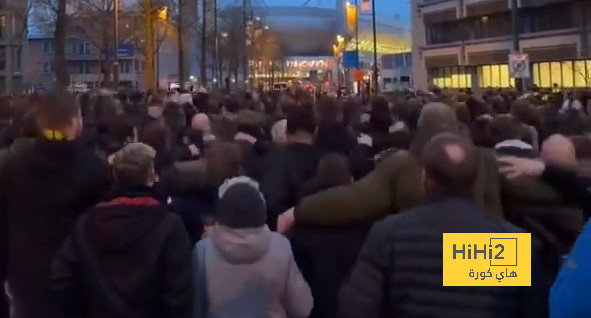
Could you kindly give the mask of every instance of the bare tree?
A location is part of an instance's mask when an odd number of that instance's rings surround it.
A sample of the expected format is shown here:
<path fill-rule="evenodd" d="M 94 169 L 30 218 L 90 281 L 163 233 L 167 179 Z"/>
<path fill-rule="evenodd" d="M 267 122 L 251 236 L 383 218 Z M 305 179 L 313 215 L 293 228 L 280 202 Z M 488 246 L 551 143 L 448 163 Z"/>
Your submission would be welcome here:
<path fill-rule="evenodd" d="M 192 44 L 200 33 L 200 28 L 197 16 L 197 1 L 191 0 L 165 0 L 167 1 L 165 5 L 169 8 L 169 23 L 171 24 L 171 28 L 174 32 L 173 36 L 175 36 L 177 46 L 178 58 L 178 79 L 180 87 L 183 88 L 187 79 L 186 64 L 186 56 L 187 46 Z"/>
<path fill-rule="evenodd" d="M 64 91 L 69 83 L 69 76 L 66 61 L 66 39 L 68 26 L 71 18 L 75 16 L 75 12 L 70 6 L 70 12 L 68 12 L 68 8 L 74 0 L 31 0 L 31 6 L 33 9 L 33 23 L 46 30 L 52 30 L 54 36 L 55 54 L 54 59 L 56 79 L 56 91 Z"/>

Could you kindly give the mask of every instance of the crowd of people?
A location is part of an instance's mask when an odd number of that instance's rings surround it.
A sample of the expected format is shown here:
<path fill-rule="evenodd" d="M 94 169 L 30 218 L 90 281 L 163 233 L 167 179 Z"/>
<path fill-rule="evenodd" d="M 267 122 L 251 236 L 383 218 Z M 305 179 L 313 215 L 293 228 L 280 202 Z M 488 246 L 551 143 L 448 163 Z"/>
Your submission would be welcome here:
<path fill-rule="evenodd" d="M 528 95 L 492 90 L 477 98 L 469 92 L 449 94 L 435 88 L 431 94 L 404 96 L 389 100 L 379 95 L 364 103 L 355 97 L 316 95 L 295 88 L 282 92 L 261 92 L 256 98 L 248 92 L 235 92 L 213 101 L 206 90 L 139 93 L 38 94 L 0 99 L 0 279 L 6 289 L 0 295 L 0 317 L 29 318 L 77 317 L 153 318 L 374 317 L 537 317 L 591 317 L 591 305 L 585 298 L 590 266 L 591 228 L 585 225 L 591 211 L 589 160 L 591 156 L 591 114 L 573 94 Z M 456 233 L 532 233 L 532 285 L 527 287 L 442 287 L 442 233 Z"/>

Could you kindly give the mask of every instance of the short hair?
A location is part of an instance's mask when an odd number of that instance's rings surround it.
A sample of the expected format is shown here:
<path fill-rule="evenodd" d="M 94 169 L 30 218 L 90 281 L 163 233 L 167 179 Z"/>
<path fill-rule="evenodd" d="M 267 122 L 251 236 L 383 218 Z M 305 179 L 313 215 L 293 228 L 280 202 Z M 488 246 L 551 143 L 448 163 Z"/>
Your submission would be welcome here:
<path fill-rule="evenodd" d="M 506 140 L 515 139 L 522 140 L 525 136 L 526 131 L 519 120 L 511 115 L 497 115 L 492 121 L 489 127 L 489 135 L 492 139 L 495 144 Z"/>
<path fill-rule="evenodd" d="M 228 112 L 235 114 L 237 114 L 240 110 L 241 109 L 239 101 L 235 98 L 231 97 L 232 98 L 226 98 L 224 101 L 223 105 L 225 110 Z"/>
<path fill-rule="evenodd" d="M 208 147 L 207 147 L 205 156 L 207 171 L 207 178 L 210 183 L 216 185 L 222 184 L 224 180 L 241 175 L 242 169 L 242 162 L 240 149 L 237 144 L 230 142 L 214 142 Z"/>
<path fill-rule="evenodd" d="M 115 180 L 119 185 L 130 186 L 139 186 L 144 184 L 150 174 L 154 169 L 154 161 L 156 157 L 156 150 L 151 146 L 141 143 L 130 143 L 125 146 L 115 153 L 114 153 L 112 165 Z"/>
<path fill-rule="evenodd" d="M 336 121 L 342 117 L 343 113 L 342 108 L 338 101 L 334 98 L 327 96 L 323 96 L 318 100 L 317 105 L 317 111 L 318 121 Z"/>
<path fill-rule="evenodd" d="M 446 123 L 448 124 L 457 122 L 457 119 L 455 111 L 452 108 L 445 104 L 440 102 L 432 102 L 424 105 L 421 111 L 418 121 L 418 127 L 428 126 L 436 124 Z"/>
<path fill-rule="evenodd" d="M 432 138 L 426 145 L 421 157 L 421 162 L 425 170 L 426 176 L 439 187 L 457 193 L 468 193 L 472 190 L 477 174 L 477 163 L 476 149 L 467 139 L 451 133 L 440 133 Z"/>
<path fill-rule="evenodd" d="M 243 133 L 248 134 L 254 137 L 259 138 L 261 137 L 262 133 L 263 120 L 262 115 L 254 111 L 244 109 L 246 110 L 240 110 L 237 115 L 236 120 L 237 131 Z"/>
<path fill-rule="evenodd" d="M 345 185 L 351 182 L 352 172 L 350 162 L 348 157 L 338 153 L 331 152 L 323 155 L 318 162 L 317 173 L 317 177 L 324 185 L 333 186 Z"/>
<path fill-rule="evenodd" d="M 67 93 L 62 93 L 60 94 L 51 94 L 42 97 L 37 105 L 37 123 L 41 131 L 42 130 L 60 130 L 67 127 L 71 124 L 73 119 L 81 116 L 79 105 L 75 96 Z"/>
<path fill-rule="evenodd" d="M 299 106 L 290 109 L 287 115 L 287 120 L 286 129 L 287 133 L 292 135 L 299 131 L 314 134 L 316 129 L 316 125 L 314 109 L 312 104 L 305 103 Z"/>

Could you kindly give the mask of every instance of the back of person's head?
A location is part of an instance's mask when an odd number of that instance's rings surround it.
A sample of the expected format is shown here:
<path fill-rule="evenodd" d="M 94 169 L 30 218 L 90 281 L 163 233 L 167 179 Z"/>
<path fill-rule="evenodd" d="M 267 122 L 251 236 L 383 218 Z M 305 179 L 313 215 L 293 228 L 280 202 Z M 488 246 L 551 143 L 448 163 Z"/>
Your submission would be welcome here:
<path fill-rule="evenodd" d="M 377 96 L 372 99 L 371 103 L 370 118 L 369 122 L 370 130 L 383 133 L 388 133 L 388 129 L 392 124 L 392 120 L 391 116 L 388 102 L 385 97 L 381 96 Z"/>
<path fill-rule="evenodd" d="M 126 145 L 114 154 L 112 158 L 112 169 L 115 182 L 122 187 L 131 187 L 152 186 L 157 180 L 155 169 L 154 160 L 156 157 L 156 150 L 152 147 L 142 143 L 134 142 Z"/>
<path fill-rule="evenodd" d="M 110 147 L 112 149 L 107 149 L 107 152 L 110 153 L 119 149 L 126 144 L 133 142 L 137 142 L 138 136 L 138 132 L 132 120 L 128 117 L 124 115 L 117 115 L 109 124 L 108 129 L 108 133 L 111 140 Z"/>
<path fill-rule="evenodd" d="M 218 189 L 217 222 L 221 225 L 233 229 L 259 228 L 265 226 L 267 219 L 267 213 L 265 200 L 260 190 L 257 182 L 244 176 L 227 179 Z"/>
<path fill-rule="evenodd" d="M 317 122 L 341 122 L 343 118 L 342 108 L 338 101 L 334 98 L 327 96 L 323 96 L 318 100 L 317 105 Z"/>
<path fill-rule="evenodd" d="M 457 120 L 465 124 L 470 124 L 471 120 L 472 121 L 470 112 L 469 111 L 466 105 L 462 103 L 460 103 L 456 105 L 455 109 Z"/>
<path fill-rule="evenodd" d="M 519 122 L 528 124 L 532 124 L 536 115 L 535 108 L 529 101 L 524 99 L 521 99 L 514 102 L 511 108 L 511 113 Z"/>
<path fill-rule="evenodd" d="M 207 147 L 205 155 L 207 168 L 207 174 L 208 182 L 212 184 L 220 184 L 226 179 L 242 175 L 242 165 L 240 149 L 235 143 L 229 142 L 214 142 L 208 147 Z"/>
<path fill-rule="evenodd" d="M 158 94 L 154 94 L 156 95 L 152 95 L 148 98 L 147 109 L 147 113 L 149 116 L 154 118 L 158 118 L 162 117 L 164 110 L 165 102 L 165 98 Z"/>
<path fill-rule="evenodd" d="M 236 119 L 237 131 L 242 133 L 247 134 L 253 137 L 258 138 L 262 137 L 262 119 L 260 114 L 254 111 L 250 110 L 240 110 L 237 115 Z"/>
<path fill-rule="evenodd" d="M 241 110 L 240 103 L 235 97 L 230 97 L 225 99 L 223 104 L 223 108 L 226 113 L 234 114 L 235 115 Z"/>
<path fill-rule="evenodd" d="M 343 107 L 343 121 L 344 125 L 354 127 L 352 128 L 358 129 L 360 125 L 360 118 L 363 111 L 360 103 L 357 98 L 349 98 L 344 102 Z"/>
<path fill-rule="evenodd" d="M 525 130 L 521 123 L 514 117 L 510 115 L 499 115 L 493 119 L 490 125 L 489 130 L 489 135 L 492 141 L 496 144 L 503 141 L 508 140 L 523 140 L 525 136 Z"/>
<path fill-rule="evenodd" d="M 354 142 L 353 138 L 349 131 L 342 123 L 337 122 L 325 121 L 326 122 L 319 122 L 316 137 L 316 145 L 324 152 L 334 152 L 347 155 L 351 152 Z"/>
<path fill-rule="evenodd" d="M 421 156 L 421 162 L 423 166 L 425 174 L 425 186 L 427 190 L 432 190 L 441 191 L 452 194 L 468 195 L 472 193 L 473 186 L 477 175 L 477 158 L 475 149 L 471 143 L 465 138 L 449 133 L 443 133 L 435 136 L 427 143 Z"/>
<path fill-rule="evenodd" d="M 421 111 L 418 121 L 418 128 L 434 125 L 444 124 L 448 124 L 457 123 L 457 119 L 455 111 L 452 108 L 445 104 L 440 102 L 431 102 L 424 105 Z"/>
<path fill-rule="evenodd" d="M 549 137 L 543 142 L 540 154 L 540 156 L 545 162 L 559 165 L 569 167 L 576 167 L 577 161 L 575 146 L 572 141 L 568 138 L 561 135 L 556 134 Z"/>
<path fill-rule="evenodd" d="M 47 139 L 58 140 L 74 139 L 78 137 L 82 131 L 83 125 L 79 106 L 76 97 L 70 94 L 51 94 L 43 97 L 40 101 L 36 108 L 37 114 L 37 124 L 40 130 Z"/>
<path fill-rule="evenodd" d="M 293 135 L 299 132 L 302 133 L 306 133 L 312 135 L 315 133 L 316 127 L 316 121 L 313 106 L 306 104 L 291 108 L 287 114 L 287 119 L 286 130 L 288 135 Z"/>
<path fill-rule="evenodd" d="M 172 137 L 171 133 L 165 125 L 160 121 L 152 121 L 140 130 L 139 141 L 148 145 L 154 148 L 158 152 L 167 152 L 171 145 Z"/>
<path fill-rule="evenodd" d="M 208 116 L 204 113 L 198 113 L 193 116 L 193 117 L 191 121 L 191 126 L 192 130 L 200 131 L 204 134 L 210 134 L 211 132 L 211 124 Z"/>
<path fill-rule="evenodd" d="M 352 182 L 352 173 L 350 163 L 348 157 L 338 153 L 325 153 L 319 161 L 317 169 L 317 178 L 323 185 L 332 187 L 336 186 L 347 185 Z"/>

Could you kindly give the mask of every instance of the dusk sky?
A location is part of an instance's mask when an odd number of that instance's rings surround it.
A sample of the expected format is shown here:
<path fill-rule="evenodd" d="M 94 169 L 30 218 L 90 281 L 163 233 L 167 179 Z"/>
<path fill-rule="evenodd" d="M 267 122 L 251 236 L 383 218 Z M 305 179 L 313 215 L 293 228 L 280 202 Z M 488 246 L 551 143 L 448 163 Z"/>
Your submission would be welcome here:
<path fill-rule="evenodd" d="M 381 18 L 395 19 L 399 19 L 402 24 L 408 26 L 410 23 L 410 0 L 374 0 L 376 3 L 376 11 Z M 307 0 L 264 0 L 265 3 L 270 6 L 276 5 L 297 6 L 302 6 Z M 336 5 L 336 0 L 310 0 L 307 6 L 312 7 L 317 7 L 334 8 Z M 255 2 L 263 2 L 259 0 Z M 354 2 L 354 0 L 349 1 Z"/>

